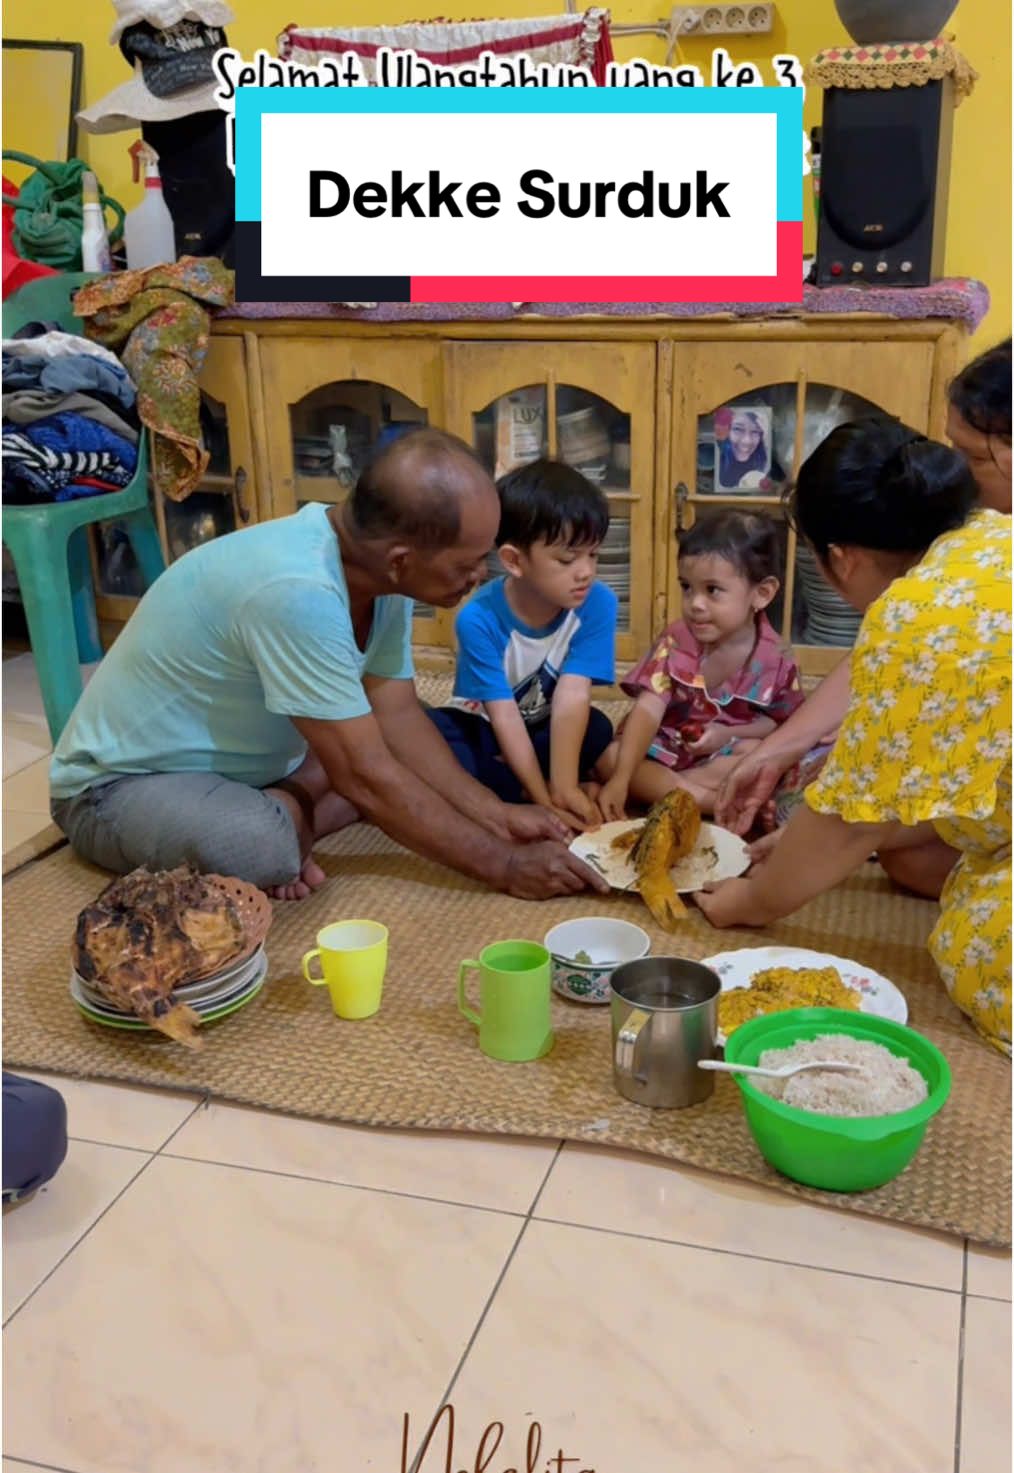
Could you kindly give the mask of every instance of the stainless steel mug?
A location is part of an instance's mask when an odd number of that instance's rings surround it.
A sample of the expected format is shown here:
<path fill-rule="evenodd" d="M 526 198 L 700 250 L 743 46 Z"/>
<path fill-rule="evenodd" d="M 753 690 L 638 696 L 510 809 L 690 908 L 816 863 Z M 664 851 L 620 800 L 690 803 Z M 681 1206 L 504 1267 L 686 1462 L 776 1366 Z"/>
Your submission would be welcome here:
<path fill-rule="evenodd" d="M 716 1050 L 717 1000 L 722 987 L 717 973 L 698 963 L 670 957 L 648 957 L 618 966 L 612 974 L 611 997 L 614 1083 L 621 1096 L 647 1107 L 678 1108 L 700 1103 L 714 1091 L 714 1074 L 697 1068 L 698 1060 L 714 1058 Z"/>

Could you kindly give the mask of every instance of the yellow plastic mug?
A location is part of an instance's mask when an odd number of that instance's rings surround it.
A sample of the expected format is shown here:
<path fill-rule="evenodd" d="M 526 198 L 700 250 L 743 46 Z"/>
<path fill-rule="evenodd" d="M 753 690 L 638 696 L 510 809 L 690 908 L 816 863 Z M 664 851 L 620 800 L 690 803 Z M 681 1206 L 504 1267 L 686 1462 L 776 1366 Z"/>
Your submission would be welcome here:
<path fill-rule="evenodd" d="M 312 985 L 327 985 L 334 1013 L 345 1020 L 356 1020 L 370 1017 L 379 1010 L 388 954 L 388 930 L 383 924 L 367 920 L 346 920 L 325 926 L 316 936 L 317 946 L 302 957 L 302 975 Z M 312 976 L 310 968 L 314 958 L 319 958 L 323 976 Z"/>

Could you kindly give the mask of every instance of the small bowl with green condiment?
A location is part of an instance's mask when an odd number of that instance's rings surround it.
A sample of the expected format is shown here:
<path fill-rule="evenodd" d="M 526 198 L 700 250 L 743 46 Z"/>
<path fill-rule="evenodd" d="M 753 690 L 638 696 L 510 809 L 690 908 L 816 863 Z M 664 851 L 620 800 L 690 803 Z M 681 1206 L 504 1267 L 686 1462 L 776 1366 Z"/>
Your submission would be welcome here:
<path fill-rule="evenodd" d="M 639 927 L 629 922 L 610 917 L 584 917 L 561 923 L 548 932 L 543 943 L 553 959 L 552 986 L 558 994 L 573 1001 L 590 1004 L 609 1004 L 611 975 L 618 965 L 648 956 L 651 946 L 650 937 Z"/>

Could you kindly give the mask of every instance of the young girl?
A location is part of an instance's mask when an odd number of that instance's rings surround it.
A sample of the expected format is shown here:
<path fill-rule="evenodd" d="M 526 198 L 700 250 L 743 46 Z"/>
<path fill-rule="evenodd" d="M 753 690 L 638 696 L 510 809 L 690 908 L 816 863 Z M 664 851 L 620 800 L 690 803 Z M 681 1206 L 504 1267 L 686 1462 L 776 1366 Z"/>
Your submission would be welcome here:
<path fill-rule="evenodd" d="M 741 756 L 802 704 L 797 668 L 784 650 L 764 612 L 779 592 L 777 524 L 766 516 L 727 510 L 701 519 L 680 541 L 678 567 L 684 616 L 670 625 L 643 661 L 620 684 L 637 702 L 597 767 L 603 786 L 597 800 L 605 820 L 624 818 L 628 798 L 643 804 L 653 804 L 676 786 L 689 790 L 704 813 L 711 813 L 723 779 Z"/>

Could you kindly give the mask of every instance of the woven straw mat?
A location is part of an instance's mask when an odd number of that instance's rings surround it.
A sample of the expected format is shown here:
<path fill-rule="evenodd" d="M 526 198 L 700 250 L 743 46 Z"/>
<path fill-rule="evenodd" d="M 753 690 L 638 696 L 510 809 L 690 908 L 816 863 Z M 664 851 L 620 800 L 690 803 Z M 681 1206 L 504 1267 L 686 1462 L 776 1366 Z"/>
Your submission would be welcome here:
<path fill-rule="evenodd" d="M 278 903 L 266 944 L 270 964 L 268 983 L 250 1006 L 207 1030 L 200 1054 L 154 1035 L 127 1035 L 86 1022 L 68 997 L 69 945 L 76 915 L 108 878 L 63 848 L 11 875 L 5 883 L 4 972 L 4 1061 L 10 1067 L 183 1090 L 298 1115 L 365 1125 L 561 1138 L 630 1149 L 761 1183 L 797 1196 L 998 1246 L 1010 1244 L 1010 1065 L 978 1039 L 946 996 L 924 945 L 937 907 L 893 892 L 872 863 L 851 880 L 767 931 L 717 933 L 694 911 L 676 938 L 658 931 L 636 894 L 530 903 L 491 893 L 456 874 L 408 854 L 371 826 L 357 825 L 322 842 L 314 852 L 329 876 L 321 890 L 298 904 Z M 456 1010 L 456 964 L 496 939 L 539 939 L 562 919 L 604 912 L 633 920 L 651 933 L 654 952 L 698 958 L 732 947 L 782 942 L 855 958 L 895 980 L 908 999 L 912 1024 L 941 1046 L 953 1069 L 954 1090 L 912 1165 L 899 1179 L 876 1191 L 853 1196 L 822 1193 L 795 1185 L 766 1167 L 747 1132 L 734 1081 L 721 1077 L 709 1102 L 688 1110 L 650 1111 L 621 1099 L 611 1083 L 609 1009 L 553 999 L 556 1046 L 545 1058 L 526 1064 L 492 1062 L 479 1052 L 475 1031 Z M 390 928 L 390 957 L 381 1011 L 370 1020 L 349 1023 L 334 1018 L 326 990 L 302 981 L 299 961 L 324 923 L 343 918 L 373 917 Z"/>

